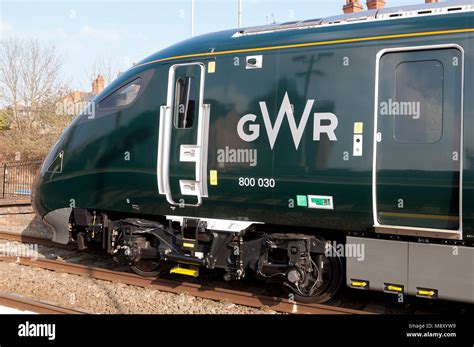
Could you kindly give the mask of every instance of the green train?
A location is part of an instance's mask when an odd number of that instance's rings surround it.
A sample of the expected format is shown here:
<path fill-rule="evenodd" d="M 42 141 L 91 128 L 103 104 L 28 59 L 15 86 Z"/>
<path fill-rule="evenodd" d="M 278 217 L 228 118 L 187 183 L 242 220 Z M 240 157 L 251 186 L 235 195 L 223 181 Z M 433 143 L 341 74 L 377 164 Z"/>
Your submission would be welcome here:
<path fill-rule="evenodd" d="M 458 1 L 373 10 L 331 17 L 225 31 L 194 37 L 149 56 L 115 80 L 69 125 L 47 156 L 36 180 L 32 197 L 35 210 L 52 229 L 55 242 L 77 241 L 79 249 L 98 246 L 142 276 L 157 276 L 164 271 L 196 277 L 203 268 L 220 270 L 226 280 L 238 280 L 250 274 L 283 284 L 298 301 L 321 302 L 330 299 L 343 283 L 355 289 L 474 303 L 474 138 L 471 134 L 474 124 L 474 1 Z"/>

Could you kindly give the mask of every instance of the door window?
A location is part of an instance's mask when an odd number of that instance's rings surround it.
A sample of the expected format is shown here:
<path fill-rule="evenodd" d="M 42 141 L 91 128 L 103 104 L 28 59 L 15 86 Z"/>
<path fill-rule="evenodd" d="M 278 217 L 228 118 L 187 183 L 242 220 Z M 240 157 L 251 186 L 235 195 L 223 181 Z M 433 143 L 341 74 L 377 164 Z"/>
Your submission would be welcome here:
<path fill-rule="evenodd" d="M 193 127 L 194 121 L 196 108 L 197 86 L 194 77 L 183 77 L 176 80 L 175 102 L 174 125 L 177 129 L 185 129 Z"/>
<path fill-rule="evenodd" d="M 444 75 L 443 66 L 440 61 L 434 60 L 420 61 L 402 62 L 396 67 L 395 76 L 395 100 L 387 105 L 393 114 L 394 125 L 393 129 L 395 141 L 402 143 L 434 143 L 440 140 L 442 135 L 443 99 L 443 79 Z"/>

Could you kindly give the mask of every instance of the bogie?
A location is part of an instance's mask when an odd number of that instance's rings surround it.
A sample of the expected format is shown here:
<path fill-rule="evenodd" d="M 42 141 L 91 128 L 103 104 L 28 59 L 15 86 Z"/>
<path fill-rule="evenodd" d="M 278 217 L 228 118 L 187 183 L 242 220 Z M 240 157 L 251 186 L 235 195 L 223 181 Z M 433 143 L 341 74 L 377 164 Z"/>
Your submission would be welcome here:
<path fill-rule="evenodd" d="M 80 239 L 84 249 L 93 244 L 100 247 L 114 257 L 117 262 L 130 265 L 133 271 L 144 277 L 155 277 L 177 265 L 182 269 L 200 267 L 223 270 L 225 280 L 236 280 L 244 278 L 249 270 L 261 278 L 275 280 L 290 289 L 297 300 L 307 302 L 322 302 L 331 298 L 339 288 L 343 277 L 341 262 L 338 256 L 328 258 L 325 254 L 332 243 L 321 238 L 303 234 L 283 233 L 270 233 L 252 228 L 238 232 L 232 232 L 207 229 L 207 222 L 186 217 L 181 225 L 169 221 L 167 225 L 157 222 L 134 218 L 111 221 L 106 213 L 76 209 L 71 220 L 73 238 Z M 181 271 L 185 273 L 195 274 L 190 271 Z"/>

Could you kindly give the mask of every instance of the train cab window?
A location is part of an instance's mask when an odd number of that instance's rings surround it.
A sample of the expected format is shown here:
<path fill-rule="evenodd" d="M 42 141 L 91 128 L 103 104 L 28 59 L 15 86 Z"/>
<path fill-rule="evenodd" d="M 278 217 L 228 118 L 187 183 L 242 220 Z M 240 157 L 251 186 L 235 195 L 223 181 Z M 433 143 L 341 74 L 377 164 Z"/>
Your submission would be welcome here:
<path fill-rule="evenodd" d="M 99 102 L 99 108 L 115 108 L 127 106 L 133 102 L 137 96 L 142 84 L 142 78 L 138 78 L 133 80 L 114 92 L 103 100 Z"/>
<path fill-rule="evenodd" d="M 177 129 L 181 129 L 192 128 L 194 121 L 196 108 L 197 88 L 197 84 L 194 77 L 183 77 L 176 80 L 175 101 L 174 125 Z"/>
<path fill-rule="evenodd" d="M 393 129 L 394 133 L 394 138 L 397 142 L 404 143 L 434 143 L 440 140 L 442 136 L 443 96 L 443 87 L 444 69 L 442 63 L 436 60 L 420 61 L 402 62 L 397 66 L 395 74 L 395 99 L 393 103 L 388 103 L 393 115 L 394 125 Z"/>

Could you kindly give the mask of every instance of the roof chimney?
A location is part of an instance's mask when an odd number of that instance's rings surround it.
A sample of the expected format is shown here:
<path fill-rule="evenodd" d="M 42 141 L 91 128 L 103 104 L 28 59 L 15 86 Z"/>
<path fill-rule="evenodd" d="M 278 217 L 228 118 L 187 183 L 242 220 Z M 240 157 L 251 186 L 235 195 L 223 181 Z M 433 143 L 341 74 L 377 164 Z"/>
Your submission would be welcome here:
<path fill-rule="evenodd" d="M 425 3 L 436 3 L 439 1 L 437 0 L 425 0 Z"/>
<path fill-rule="evenodd" d="M 346 4 L 343 7 L 343 12 L 347 14 L 347 13 L 351 13 L 358 12 L 362 11 L 362 7 L 359 2 L 359 0 L 346 0 Z"/>
<path fill-rule="evenodd" d="M 366 4 L 369 11 L 370 10 L 376 9 L 380 9 L 384 8 L 385 5 L 385 1 L 383 0 L 367 0 Z"/>
<path fill-rule="evenodd" d="M 104 89 L 105 85 L 105 81 L 104 76 L 103 76 L 99 74 L 95 80 L 93 80 L 92 85 L 92 93 L 95 95 L 97 95 Z"/>

